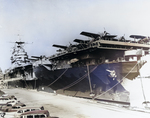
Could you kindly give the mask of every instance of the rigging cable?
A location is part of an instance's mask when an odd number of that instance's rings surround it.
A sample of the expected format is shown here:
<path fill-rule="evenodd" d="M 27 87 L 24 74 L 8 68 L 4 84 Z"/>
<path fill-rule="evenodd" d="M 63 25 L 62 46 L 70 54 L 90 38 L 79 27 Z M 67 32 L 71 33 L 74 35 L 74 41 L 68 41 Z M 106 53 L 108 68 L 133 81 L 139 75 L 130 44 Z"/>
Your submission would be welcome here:
<path fill-rule="evenodd" d="M 36 80 L 35 78 L 34 89 L 36 88 Z"/>
<path fill-rule="evenodd" d="M 67 68 L 59 77 L 50 84 L 49 83 L 48 87 L 55 83 L 55 82 L 61 78 L 64 73 L 69 69 Z"/>
<path fill-rule="evenodd" d="M 91 94 L 93 92 L 91 84 L 91 82 L 89 70 L 89 65 L 87 65 L 87 69 L 89 82 L 90 90 Z"/>
<path fill-rule="evenodd" d="M 133 65 L 133 68 L 124 76 L 122 80 L 118 81 L 118 83 L 117 83 L 109 89 L 101 94 L 94 97 L 93 100 L 94 100 L 99 97 L 111 90 L 123 81 L 131 72 L 132 70 L 133 72 L 133 70 L 138 64 L 137 62 L 134 67 Z"/>
<path fill-rule="evenodd" d="M 29 88 L 28 83 L 27 85 L 25 78 L 24 81 L 27 87 L 28 90 Z"/>
<path fill-rule="evenodd" d="M 67 86 L 63 88 L 62 89 L 67 89 L 73 86 L 78 83 L 84 79 L 86 78 L 84 77 L 86 77 L 88 73 L 87 73 L 80 78 Z M 97 67 L 96 65 L 89 73 L 93 72 Z M 57 89 L 60 90 L 61 90 L 61 89 Z"/>
<path fill-rule="evenodd" d="M 143 82 L 141 76 L 140 74 L 140 76 L 141 86 L 144 99 L 146 103 L 146 107 L 147 106 L 146 97 L 144 91 Z"/>

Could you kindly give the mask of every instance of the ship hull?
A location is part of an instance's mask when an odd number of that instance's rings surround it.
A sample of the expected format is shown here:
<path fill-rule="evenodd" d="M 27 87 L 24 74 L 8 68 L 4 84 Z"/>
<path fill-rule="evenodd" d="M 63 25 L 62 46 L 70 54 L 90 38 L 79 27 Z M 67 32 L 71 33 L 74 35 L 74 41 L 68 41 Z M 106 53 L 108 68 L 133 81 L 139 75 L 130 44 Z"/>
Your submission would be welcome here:
<path fill-rule="evenodd" d="M 8 83 L 6 85 L 9 87 L 7 88 L 19 87 L 24 88 L 35 89 L 36 87 L 36 79 L 37 79 L 34 74 L 33 71 L 33 67 L 30 63 L 29 65 L 17 67 L 8 71 L 5 75 L 4 73 L 4 83 Z"/>
<path fill-rule="evenodd" d="M 49 87 L 58 93 L 67 95 L 72 96 L 83 97 L 88 98 L 99 99 L 112 100 L 116 101 L 129 102 L 129 92 L 125 90 L 125 89 L 121 84 L 123 80 L 127 78 L 131 79 L 135 78 L 138 74 L 138 66 L 136 66 L 136 60 L 135 62 L 113 63 L 96 65 L 92 65 L 80 67 L 52 70 L 46 65 L 40 65 L 34 68 L 34 72 L 37 78 L 38 88 L 42 88 L 42 90 Z M 126 67 L 126 69 L 123 68 Z"/>
<path fill-rule="evenodd" d="M 26 80 L 29 80 L 33 78 L 33 69 L 32 64 L 27 64 L 29 65 L 24 65 L 16 67 L 12 69 L 11 69 L 7 72 L 6 73 L 4 76 L 5 79 L 18 78 L 26 78 Z"/>

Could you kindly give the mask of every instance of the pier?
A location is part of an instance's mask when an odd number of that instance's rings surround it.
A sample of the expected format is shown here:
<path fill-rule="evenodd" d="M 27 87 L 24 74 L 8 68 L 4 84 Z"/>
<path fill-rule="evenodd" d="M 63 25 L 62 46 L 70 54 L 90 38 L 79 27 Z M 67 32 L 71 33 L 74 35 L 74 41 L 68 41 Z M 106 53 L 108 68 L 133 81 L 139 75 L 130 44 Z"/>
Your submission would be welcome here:
<path fill-rule="evenodd" d="M 44 108 L 48 110 L 50 114 L 50 116 L 62 118 L 110 118 L 108 117 L 123 118 L 131 117 L 140 118 L 148 118 L 150 115 L 149 111 L 145 111 L 141 109 L 135 109 L 128 107 L 130 106 L 125 106 L 117 104 L 111 104 L 103 102 L 99 102 L 86 99 L 73 97 L 61 95 L 59 94 L 49 93 L 40 91 L 23 89 L 19 88 L 14 88 L 16 89 L 2 89 L 5 93 L 11 95 L 15 95 L 18 100 L 22 102 L 28 106 L 44 106 Z M 11 114 L 6 112 L 6 114 L 5 118 L 10 118 L 10 114 L 12 118 L 12 112 Z"/>

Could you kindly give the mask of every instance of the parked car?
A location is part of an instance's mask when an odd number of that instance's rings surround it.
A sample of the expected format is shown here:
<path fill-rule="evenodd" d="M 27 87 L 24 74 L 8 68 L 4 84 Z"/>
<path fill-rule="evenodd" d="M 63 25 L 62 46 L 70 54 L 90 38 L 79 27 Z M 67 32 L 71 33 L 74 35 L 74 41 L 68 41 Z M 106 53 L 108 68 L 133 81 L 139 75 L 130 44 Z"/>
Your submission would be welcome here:
<path fill-rule="evenodd" d="M 20 118 L 21 114 L 26 112 L 38 110 L 44 110 L 44 109 L 43 105 L 42 107 L 23 107 L 21 108 L 14 114 L 15 118 Z"/>
<path fill-rule="evenodd" d="M 16 101 L 13 100 L 6 103 L 6 104 L 10 106 L 15 106 L 13 105 L 17 104 L 18 101 L 14 100 Z"/>
<path fill-rule="evenodd" d="M 8 102 L 17 101 L 17 98 L 15 96 L 11 96 L 7 95 L 9 96 L 4 96 L 0 97 L 0 105 L 7 104 Z"/>
<path fill-rule="evenodd" d="M 13 98 L 17 100 L 17 98 L 13 95 L 3 94 L 0 98 L 3 97 L 8 97 L 13 99 Z"/>
<path fill-rule="evenodd" d="M 1 111 L 8 112 L 15 112 L 19 109 L 26 106 L 25 104 L 20 102 L 19 100 L 15 105 L 12 106 L 11 104 L 2 105 L 0 108 Z"/>
<path fill-rule="evenodd" d="M 32 111 L 26 112 L 21 114 L 20 118 L 50 118 L 49 111 L 47 110 L 34 110 L 36 111 Z"/>

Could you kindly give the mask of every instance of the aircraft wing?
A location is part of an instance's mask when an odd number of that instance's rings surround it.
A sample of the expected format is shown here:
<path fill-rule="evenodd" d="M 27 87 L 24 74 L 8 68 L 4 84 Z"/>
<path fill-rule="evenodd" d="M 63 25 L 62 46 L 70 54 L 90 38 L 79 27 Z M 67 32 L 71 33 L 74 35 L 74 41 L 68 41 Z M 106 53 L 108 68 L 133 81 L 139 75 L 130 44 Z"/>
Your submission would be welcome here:
<path fill-rule="evenodd" d="M 98 34 L 86 32 L 82 31 L 84 32 L 79 33 L 81 34 L 92 38 L 96 38 L 95 39 L 99 37 L 101 35 L 99 34 Z M 118 35 L 111 35 L 107 34 L 102 37 L 107 38 L 113 38 L 117 36 Z"/>
<path fill-rule="evenodd" d="M 69 47 L 65 46 L 59 45 L 54 44 L 53 47 L 59 47 L 57 48 L 67 49 Z"/>
<path fill-rule="evenodd" d="M 145 37 L 147 36 L 136 35 L 130 35 L 130 38 L 141 39 L 147 38 Z"/>
<path fill-rule="evenodd" d="M 106 35 L 102 37 L 110 38 L 113 38 L 117 36 L 118 35 Z"/>
<path fill-rule="evenodd" d="M 81 43 L 87 43 L 91 41 L 89 40 L 87 40 L 75 39 L 74 42 Z"/>
<path fill-rule="evenodd" d="M 101 35 L 93 33 L 85 32 L 84 31 L 79 34 L 86 36 L 93 38 L 95 38 L 95 39 Z"/>

